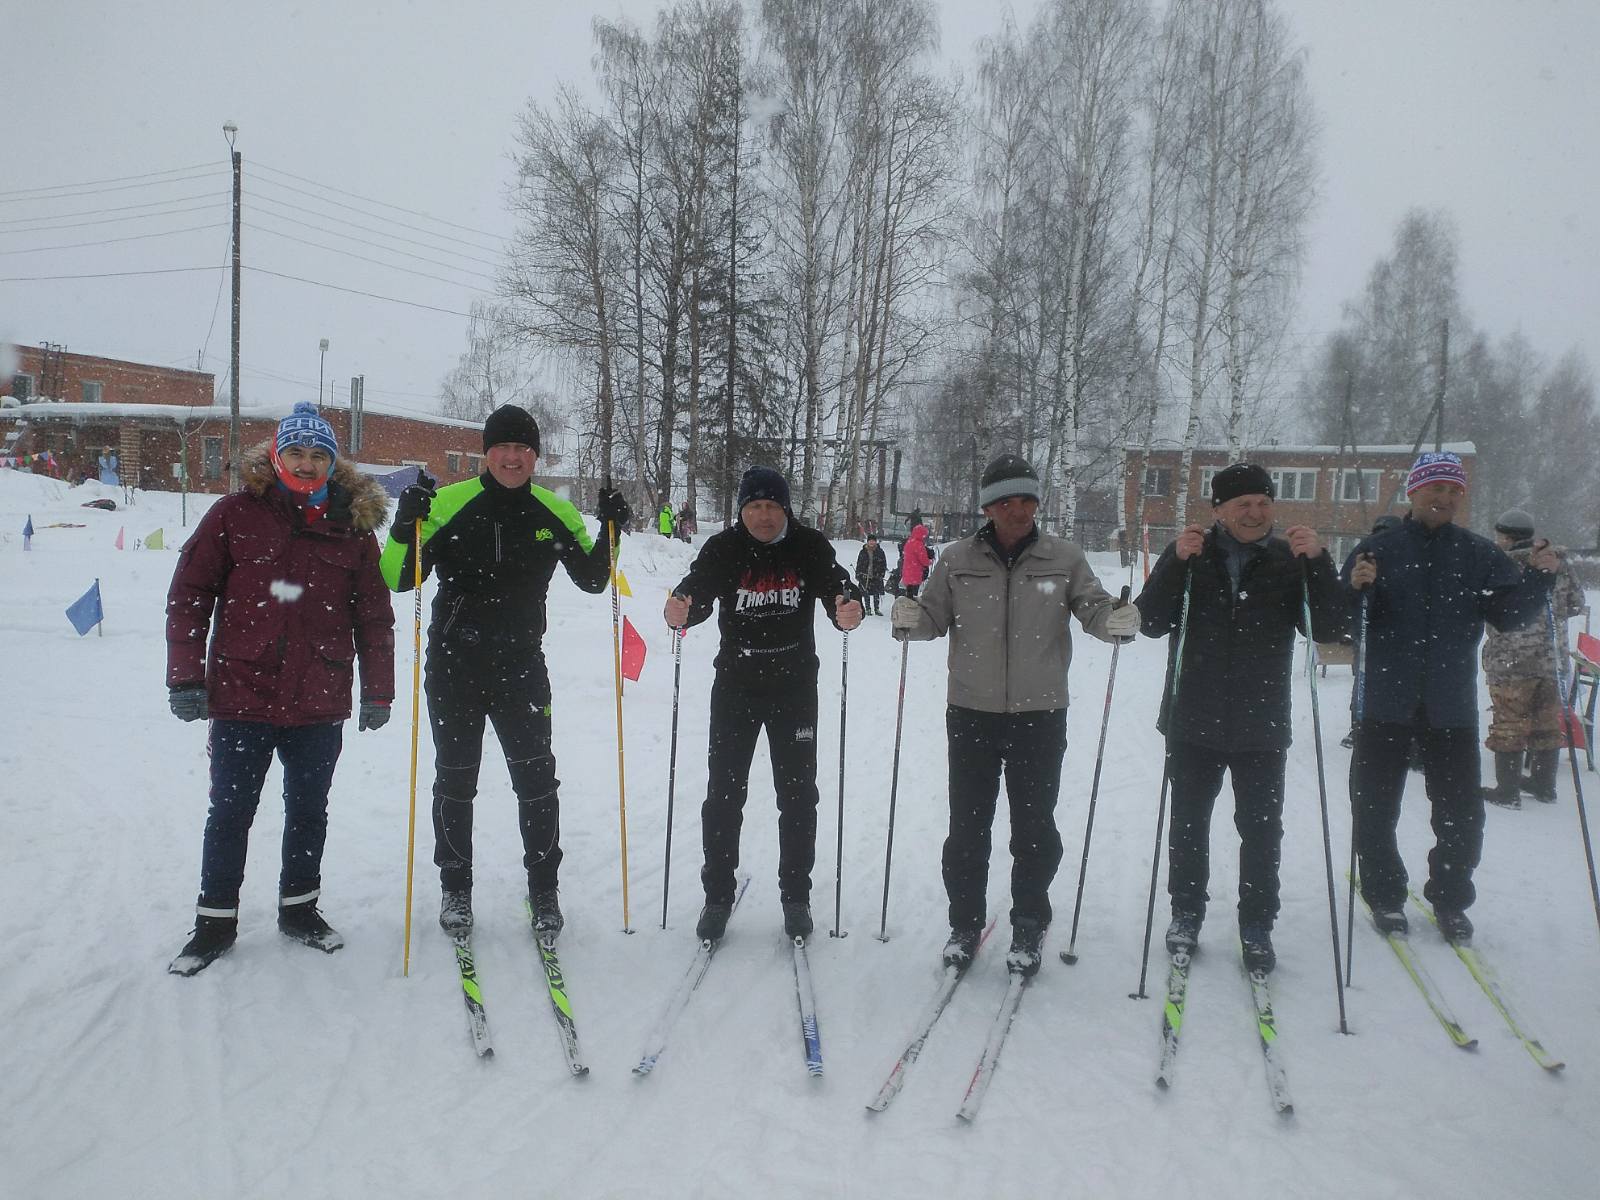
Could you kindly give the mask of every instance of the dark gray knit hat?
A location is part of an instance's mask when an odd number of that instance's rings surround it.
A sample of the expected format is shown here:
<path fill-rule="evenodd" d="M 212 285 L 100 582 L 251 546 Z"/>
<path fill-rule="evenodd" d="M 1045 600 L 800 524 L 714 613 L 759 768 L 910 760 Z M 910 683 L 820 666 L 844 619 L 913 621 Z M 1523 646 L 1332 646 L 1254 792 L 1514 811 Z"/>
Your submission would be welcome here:
<path fill-rule="evenodd" d="M 526 410 L 514 405 L 505 405 L 493 411 L 485 421 L 483 432 L 483 448 L 485 452 L 500 444 L 517 444 L 529 446 L 536 454 L 540 452 L 540 434 L 536 421 Z"/>
<path fill-rule="evenodd" d="M 1533 517 L 1524 510 L 1513 508 L 1501 514 L 1494 524 L 1494 531 L 1513 537 L 1524 538 L 1531 538 L 1535 531 L 1535 523 Z"/>
<path fill-rule="evenodd" d="M 1019 455 L 1007 453 L 997 457 L 986 468 L 980 480 L 979 504 L 980 508 L 1011 497 L 1025 497 L 1038 500 L 1040 495 L 1038 476 L 1030 464 Z"/>
<path fill-rule="evenodd" d="M 1237 497 L 1248 495 L 1265 495 L 1270 499 L 1275 498 L 1275 490 L 1269 473 L 1258 465 L 1242 462 L 1233 464 L 1216 473 L 1212 480 L 1212 504 L 1218 506 Z"/>

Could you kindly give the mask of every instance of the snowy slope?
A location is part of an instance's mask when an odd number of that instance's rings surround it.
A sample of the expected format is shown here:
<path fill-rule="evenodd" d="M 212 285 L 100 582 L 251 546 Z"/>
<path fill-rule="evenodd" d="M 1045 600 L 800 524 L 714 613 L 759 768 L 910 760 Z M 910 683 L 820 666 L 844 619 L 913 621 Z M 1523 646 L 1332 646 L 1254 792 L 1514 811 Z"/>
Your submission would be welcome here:
<path fill-rule="evenodd" d="M 448 944 L 439 932 L 425 808 L 432 754 L 423 736 L 410 978 L 402 977 L 409 752 L 411 598 L 396 597 L 400 713 L 383 732 L 348 735 L 333 794 L 323 907 L 350 945 L 328 958 L 285 941 L 272 926 L 281 807 L 275 770 L 254 831 L 238 949 L 192 981 L 164 973 L 190 925 L 206 792 L 205 728 L 179 724 L 165 709 L 162 607 L 176 552 L 112 549 L 163 526 L 170 547 L 181 544 L 176 496 L 140 495 L 131 513 L 79 508 L 101 493 L 0 470 L 0 652 L 10 687 L 0 758 L 0 1017 L 8 1043 L 0 1076 L 0 1194 L 19 1197 L 734 1196 L 1586 1197 L 1595 1194 L 1599 954 L 1568 775 L 1559 805 L 1489 812 L 1477 938 L 1567 1071 L 1553 1078 L 1534 1066 L 1442 943 L 1416 940 L 1480 1048 L 1453 1049 L 1377 937 L 1358 927 L 1348 1038 L 1338 1033 L 1309 701 L 1298 682 L 1275 990 L 1296 1115 L 1271 1112 L 1230 921 L 1236 849 L 1225 797 L 1214 822 L 1213 907 L 1194 972 L 1176 1089 L 1154 1089 L 1159 1002 L 1135 1000 L 1161 754 L 1153 724 L 1165 647 L 1143 639 L 1122 652 L 1075 967 L 1063 966 L 1110 647 L 1078 637 L 1061 821 L 1068 852 L 1054 891 L 1058 922 L 978 1122 L 967 1128 L 953 1118 L 1006 980 L 993 944 L 960 989 L 893 1109 L 864 1113 L 935 981 L 946 922 L 937 861 L 944 823 L 943 644 L 912 645 L 887 942 L 877 941 L 899 653 L 880 617 L 850 638 L 842 940 L 833 938 L 840 635 L 822 622 L 821 816 L 812 949 L 827 1074 L 818 1082 L 804 1072 L 788 955 L 780 937 L 770 775 L 758 750 L 743 843 L 754 882 L 707 979 L 650 1079 L 629 1074 L 663 999 L 692 956 L 713 625 L 685 642 L 669 928 L 660 927 L 672 669 L 659 603 L 691 552 L 653 537 L 629 538 L 623 565 L 636 595 L 622 604 L 649 643 L 650 661 L 626 700 L 631 937 L 623 930 L 609 604 L 560 580 L 552 587 L 550 657 L 564 804 L 563 959 L 591 1075 L 567 1079 L 522 910 L 514 805 L 491 734 L 478 808 L 478 960 L 497 1051 L 490 1062 L 473 1059 Z M 1347 669 L 1320 683 L 1334 851 L 1344 905 Z M 61 612 L 98 575 L 108 612 L 105 635 L 77 638 Z M 1414 875 L 1425 871 L 1426 805 L 1413 781 L 1400 836 Z M 1006 910 L 1003 850 L 989 888 L 992 912 Z M 24 555 L 19 530 L 29 513 L 40 532 Z M 1110 586 L 1115 558 L 1094 558 Z"/>

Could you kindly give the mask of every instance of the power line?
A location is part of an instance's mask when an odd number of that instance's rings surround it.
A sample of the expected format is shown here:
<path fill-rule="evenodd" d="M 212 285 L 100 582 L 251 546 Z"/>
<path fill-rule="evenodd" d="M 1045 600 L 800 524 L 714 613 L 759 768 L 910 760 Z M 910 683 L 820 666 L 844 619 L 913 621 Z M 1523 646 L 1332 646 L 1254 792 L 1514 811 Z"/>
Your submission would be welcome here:
<path fill-rule="evenodd" d="M 113 272 L 72 274 L 43 275 L 20 277 L 0 277 L 0 283 L 98 279 L 203 272 L 223 269 L 215 266 L 194 266 L 190 267 L 153 269 Z"/>
<path fill-rule="evenodd" d="M 338 201 L 298 188 L 271 180 L 256 179 L 256 186 L 264 185 L 270 188 L 278 188 L 299 195 L 315 199 L 322 203 L 354 212 L 445 241 L 451 241 L 479 251 L 493 251 L 498 247 L 488 247 L 463 239 L 399 221 L 387 216 Z"/>
<path fill-rule="evenodd" d="M 452 262 L 433 258 L 389 246 L 383 243 L 342 233 L 274 213 L 264 213 L 258 209 L 253 213 L 257 220 L 263 216 L 288 223 L 297 227 L 341 239 L 346 242 L 369 246 L 393 254 L 453 270 L 475 275 L 491 280 L 495 277 L 471 268 L 458 267 Z M 494 267 L 500 265 L 486 261 L 462 257 L 457 261 L 471 261 Z"/>
<path fill-rule="evenodd" d="M 101 184 L 120 183 L 135 180 L 151 179 L 160 176 L 177 174 L 216 166 L 213 162 L 141 174 L 110 178 L 69 184 L 45 185 L 38 187 L 0 191 L 0 197 L 73 188 L 97 186 Z"/>
<path fill-rule="evenodd" d="M 151 183 L 135 183 L 103 188 L 96 188 L 73 192 L 62 192 L 58 195 L 46 196 L 15 196 L 9 199 L 0 194 L 0 204 L 8 204 L 33 201 L 41 199 L 60 199 L 78 195 L 90 195 L 135 189 L 206 178 L 226 173 L 224 168 L 199 174 L 183 176 Z"/>
<path fill-rule="evenodd" d="M 309 213 L 331 222 L 376 234 L 391 241 L 400 242 L 447 254 L 453 254 L 462 259 L 498 268 L 500 263 L 440 247 L 421 241 L 372 229 L 370 226 L 322 213 L 318 210 L 272 198 L 253 195 L 253 206 L 259 214 L 261 205 L 268 205 L 268 214 L 332 236 L 349 238 L 356 241 L 361 240 L 335 230 L 326 229 L 272 212 L 272 208 L 287 208 L 299 212 Z"/>
<path fill-rule="evenodd" d="M 0 256 L 100 246 L 171 236 L 226 227 L 226 222 L 158 232 L 85 242 L 8 250 L 0 250 Z"/>
<path fill-rule="evenodd" d="M 471 317 L 470 313 L 429 305 L 301 277 L 246 264 L 243 270 L 350 294 L 382 300 L 411 307 L 462 317 Z M 191 270 L 210 270 L 216 268 L 187 268 Z M 0 282 L 9 282 L 1 278 Z"/>
<path fill-rule="evenodd" d="M 30 233 L 151 219 L 211 210 L 217 207 L 214 203 L 179 209 L 121 217 L 110 217 L 87 221 L 35 226 L 27 229 L 0 230 L 0 236 L 11 236 Z"/>
<path fill-rule="evenodd" d="M 386 268 L 462 288 L 473 288 L 471 284 L 396 265 L 383 260 L 296 237 L 248 221 L 246 225 L 254 231 L 267 234 L 305 246 L 343 255 Z M 492 277 L 458 268 L 450 268 L 475 276 L 488 282 L 494 282 Z"/>
<path fill-rule="evenodd" d="M 448 227 L 479 234 L 500 241 L 503 236 L 452 222 L 421 211 L 408 209 L 388 202 L 368 197 L 329 185 L 270 166 L 257 162 L 255 169 L 264 170 L 314 185 L 336 193 L 430 220 Z"/>
<path fill-rule="evenodd" d="M 158 201 L 65 213 L 39 215 L 41 216 L 0 219 L 0 225 L 10 225 L 51 220 L 131 211 L 135 209 L 150 208 L 188 202 L 194 200 L 215 200 L 228 198 L 228 192 L 198 194 Z M 14 232 L 31 232 L 31 230 L 18 230 Z"/>

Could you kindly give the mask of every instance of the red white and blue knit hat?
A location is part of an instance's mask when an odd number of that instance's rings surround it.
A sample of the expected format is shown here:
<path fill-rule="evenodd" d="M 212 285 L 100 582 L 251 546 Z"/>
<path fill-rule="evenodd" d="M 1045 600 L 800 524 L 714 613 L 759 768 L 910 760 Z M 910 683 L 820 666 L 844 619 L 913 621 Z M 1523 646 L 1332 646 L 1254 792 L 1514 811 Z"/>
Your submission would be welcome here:
<path fill-rule="evenodd" d="M 1408 497 L 1420 488 L 1435 482 L 1451 483 L 1465 490 L 1467 486 L 1467 478 L 1460 456 L 1451 452 L 1426 452 L 1419 455 L 1409 473 L 1406 485 L 1406 493 Z"/>

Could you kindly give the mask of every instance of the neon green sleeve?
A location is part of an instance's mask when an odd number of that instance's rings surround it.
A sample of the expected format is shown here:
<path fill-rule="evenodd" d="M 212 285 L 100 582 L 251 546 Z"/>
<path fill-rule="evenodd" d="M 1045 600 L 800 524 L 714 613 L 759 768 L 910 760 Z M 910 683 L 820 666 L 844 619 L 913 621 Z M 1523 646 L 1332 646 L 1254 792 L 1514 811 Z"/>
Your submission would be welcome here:
<path fill-rule="evenodd" d="M 484 490 L 480 478 L 473 478 L 441 488 L 431 503 L 429 517 L 423 521 L 420 545 L 424 578 L 432 572 L 432 559 L 428 546 L 434 535 L 446 525 Z M 414 586 L 416 573 L 413 542 L 396 539 L 392 529 L 379 560 L 380 571 L 387 586 L 395 592 L 409 591 Z"/>

